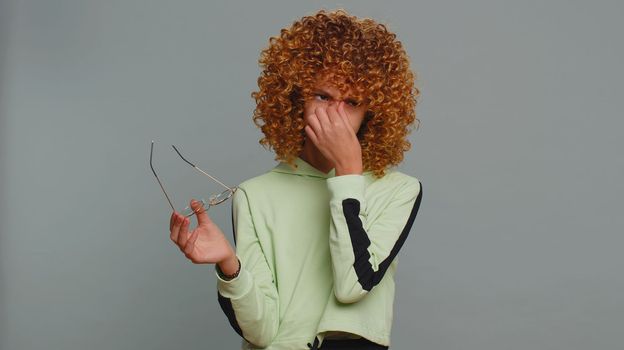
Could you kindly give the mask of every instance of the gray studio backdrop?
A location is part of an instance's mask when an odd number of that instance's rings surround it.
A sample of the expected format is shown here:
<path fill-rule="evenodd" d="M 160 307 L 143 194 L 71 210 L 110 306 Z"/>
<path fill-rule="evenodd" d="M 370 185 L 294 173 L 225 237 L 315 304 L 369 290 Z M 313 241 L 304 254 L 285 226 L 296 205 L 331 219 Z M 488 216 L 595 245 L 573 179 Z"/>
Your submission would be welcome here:
<path fill-rule="evenodd" d="M 175 157 L 169 144 L 176 144 L 191 160 L 232 186 L 274 167 L 273 155 L 257 144 L 261 134 L 251 121 L 254 104 L 250 94 L 257 86 L 259 52 L 278 31 L 298 18 L 322 8 L 343 7 L 359 16 L 374 17 L 396 32 L 409 53 L 422 95 L 417 110 L 422 126 L 410 136 L 413 146 L 400 169 L 422 180 L 424 196 L 414 227 L 400 255 L 391 349 L 461 350 L 536 349 L 621 349 L 624 343 L 623 210 L 624 179 L 622 94 L 624 52 L 622 42 L 624 5 L 616 1 L 524 1 L 330 2 L 256 1 L 240 2 L 111 0 L 1 1 L 0 5 L 0 206 L 0 346 L 2 350 L 63 349 L 238 349 L 240 341 L 217 304 L 213 266 L 191 264 L 168 239 L 168 206 L 147 165 L 150 140 L 156 140 L 156 165 L 177 206 L 183 207 L 191 197 L 207 195 L 218 188 Z M 211 215 L 231 237 L 230 204 L 211 209 Z"/>

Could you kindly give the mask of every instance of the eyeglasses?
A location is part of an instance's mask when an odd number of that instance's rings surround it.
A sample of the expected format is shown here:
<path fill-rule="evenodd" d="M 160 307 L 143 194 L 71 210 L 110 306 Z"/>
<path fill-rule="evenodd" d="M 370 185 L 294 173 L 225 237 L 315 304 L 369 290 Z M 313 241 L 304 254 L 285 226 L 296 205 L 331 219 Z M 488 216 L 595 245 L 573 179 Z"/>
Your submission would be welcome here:
<path fill-rule="evenodd" d="M 226 188 L 222 193 L 211 195 L 208 200 L 202 199 L 199 200 L 202 206 L 207 210 L 211 207 L 222 203 L 231 197 L 238 188 L 235 186 L 231 188 L 227 186 L 215 178 L 193 164 L 183 157 L 176 147 L 172 145 L 173 148 L 176 152 L 183 160 L 194 168 L 222 186 Z M 153 157 L 154 141 L 151 142 L 150 157 L 150 167 L 173 211 L 176 211 L 171 201 L 169 196 L 165 190 L 153 166 Z M 196 212 L 188 206 L 180 212 L 187 217 L 191 216 Z"/>

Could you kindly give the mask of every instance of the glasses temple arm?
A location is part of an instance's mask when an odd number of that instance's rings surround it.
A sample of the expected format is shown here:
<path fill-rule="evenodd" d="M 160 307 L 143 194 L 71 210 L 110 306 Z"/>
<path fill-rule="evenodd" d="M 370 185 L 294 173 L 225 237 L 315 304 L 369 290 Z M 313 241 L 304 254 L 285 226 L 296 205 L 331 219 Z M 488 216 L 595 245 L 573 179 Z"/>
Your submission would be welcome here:
<path fill-rule="evenodd" d="M 153 140 L 151 144 L 150 155 L 150 167 L 160 186 L 165 196 L 173 211 L 175 212 L 175 209 L 159 178 L 156 173 L 152 164 L 152 158 L 154 142 Z"/>
<path fill-rule="evenodd" d="M 222 186 L 226 188 L 231 191 L 235 191 L 233 189 L 227 186 L 215 178 L 196 166 L 181 155 L 181 154 L 178 150 L 173 144 L 172 146 L 176 152 L 183 160 L 194 168 L 210 178 L 218 183 Z"/>

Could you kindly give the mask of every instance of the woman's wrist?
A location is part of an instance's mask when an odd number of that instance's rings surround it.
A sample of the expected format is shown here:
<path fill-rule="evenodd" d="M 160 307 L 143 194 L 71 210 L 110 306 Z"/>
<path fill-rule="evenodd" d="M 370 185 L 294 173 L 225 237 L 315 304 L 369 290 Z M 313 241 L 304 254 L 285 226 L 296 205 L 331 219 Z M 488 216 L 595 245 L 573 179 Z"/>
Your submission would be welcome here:
<path fill-rule="evenodd" d="M 335 164 L 335 176 L 338 176 L 352 174 L 363 174 L 363 165 L 360 156 L 360 160 L 354 160 Z"/>
<path fill-rule="evenodd" d="M 232 251 L 232 253 L 225 259 L 217 263 L 219 270 L 225 275 L 234 275 L 239 269 L 239 262 L 237 257 L 234 251 Z"/>

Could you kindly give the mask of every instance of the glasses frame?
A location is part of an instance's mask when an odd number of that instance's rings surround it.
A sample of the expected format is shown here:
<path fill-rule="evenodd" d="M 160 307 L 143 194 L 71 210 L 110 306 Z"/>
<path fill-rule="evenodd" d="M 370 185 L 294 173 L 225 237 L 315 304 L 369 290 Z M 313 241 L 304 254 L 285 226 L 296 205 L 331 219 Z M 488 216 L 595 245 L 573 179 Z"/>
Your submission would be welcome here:
<path fill-rule="evenodd" d="M 224 202 L 231 197 L 238 188 L 237 186 L 231 187 L 228 186 L 187 160 L 174 145 L 171 145 L 180 158 L 195 169 L 205 175 L 225 188 L 227 189 L 218 194 L 211 195 L 208 200 L 201 198 L 199 201 L 202 207 L 209 211 L 210 206 L 215 206 Z M 164 194 L 171 208 L 175 212 L 176 210 L 172 203 L 172 202 L 155 170 L 153 166 L 153 156 L 154 142 L 152 139 L 150 150 L 150 167 Z M 189 217 L 197 213 L 187 205 L 181 212 L 184 216 Z"/>

